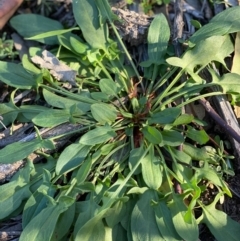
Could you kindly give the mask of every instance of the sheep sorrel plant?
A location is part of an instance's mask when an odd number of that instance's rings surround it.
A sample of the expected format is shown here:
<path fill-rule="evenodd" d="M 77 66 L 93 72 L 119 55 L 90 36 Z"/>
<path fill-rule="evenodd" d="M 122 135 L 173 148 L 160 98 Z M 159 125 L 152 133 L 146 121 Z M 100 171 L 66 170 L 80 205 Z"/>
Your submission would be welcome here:
<path fill-rule="evenodd" d="M 0 113 L 6 126 L 15 122 L 32 122 L 35 126 L 37 138 L 31 141 L 15 142 L 0 150 L 1 163 L 12 163 L 25 159 L 25 165 L 11 180 L 0 187 L 0 219 L 4 220 L 22 212 L 22 221 L 23 231 L 19 241 L 76 240 L 134 240 L 177 240 L 194 241 L 198 240 L 200 223 L 205 223 L 217 240 L 238 240 L 240 235 L 240 225 L 215 207 L 218 202 L 222 202 L 225 194 L 231 197 L 231 193 L 223 178 L 224 174 L 234 174 L 227 164 L 229 157 L 225 155 L 222 142 L 216 150 L 209 143 L 209 135 L 200 127 L 204 123 L 192 115 L 183 112 L 185 105 L 205 97 L 224 94 L 232 95 L 236 100 L 239 96 L 239 75 L 230 72 L 218 77 L 211 66 L 216 62 L 225 66 L 224 58 L 230 55 L 234 49 L 229 33 L 240 31 L 240 7 L 231 8 L 213 18 L 210 23 L 203 27 L 190 38 L 188 48 L 181 58 L 167 56 L 170 34 L 168 22 L 162 14 L 156 16 L 152 22 L 148 34 L 148 59 L 136 66 L 121 39 L 113 23 L 118 17 L 112 11 L 106 0 L 73 0 L 74 17 L 79 27 L 65 30 L 57 21 L 33 14 L 15 16 L 10 23 L 23 37 L 32 39 L 49 45 L 48 51 L 30 47 L 29 53 L 31 59 L 24 55 L 22 65 L 8 62 L 0 62 L 0 77 L 3 82 L 15 88 L 8 103 L 0 104 Z M 67 123 L 79 128 L 46 138 L 41 135 L 41 127 L 52 128 Z M 18 105 L 14 101 L 14 95 L 25 89 L 36 91 L 35 103 Z M 54 150 L 59 139 L 68 136 L 72 136 L 66 148 Z M 211 183 L 217 193 L 208 203 L 203 197 Z M 34 152 L 45 158 L 45 162 L 33 164 L 28 156 Z M 211 74 L 212 80 L 205 81 L 199 74 L 203 69 Z M 220 92 L 207 92 L 214 85 L 219 86 Z M 25 21 L 33 22 L 30 27 L 25 29 Z M 109 36 L 109 28 L 117 37 Z"/>

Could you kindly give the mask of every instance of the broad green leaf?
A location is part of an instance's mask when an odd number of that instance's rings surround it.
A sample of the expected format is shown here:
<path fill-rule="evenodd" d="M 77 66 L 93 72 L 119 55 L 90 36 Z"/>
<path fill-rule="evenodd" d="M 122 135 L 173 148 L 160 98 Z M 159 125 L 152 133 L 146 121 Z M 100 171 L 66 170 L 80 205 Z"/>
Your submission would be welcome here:
<path fill-rule="evenodd" d="M 45 89 L 44 88 L 43 93 L 44 97 L 47 103 L 52 106 L 54 107 L 66 109 L 70 108 L 71 106 L 76 105 L 78 114 L 79 113 L 85 113 L 90 110 L 90 104 L 86 103 L 85 103 L 71 99 L 64 97 L 62 97 L 51 92 Z"/>
<path fill-rule="evenodd" d="M 121 224 L 120 223 L 116 225 L 112 228 L 112 240 L 115 241 L 115 240 L 120 241 L 124 241 L 128 240 L 127 237 L 127 231 L 123 228 Z"/>
<path fill-rule="evenodd" d="M 105 218 L 107 225 L 112 228 L 119 223 L 120 223 L 123 218 L 126 214 L 126 204 L 122 201 L 120 200 L 116 202 L 111 209 L 110 214 L 110 215 Z"/>
<path fill-rule="evenodd" d="M 1 81 L 8 85 L 12 86 L 16 88 L 23 89 L 30 89 L 35 86 L 36 86 L 36 77 L 32 74 L 28 73 L 20 64 L 18 64 L 7 62 L 0 61 L 0 77 Z"/>
<path fill-rule="evenodd" d="M 63 110 L 55 109 L 49 109 L 47 110 L 42 112 L 35 116 L 32 120 L 33 123 L 39 126 L 44 127 L 53 127 L 70 121 L 70 119 L 72 116 L 69 109 L 61 109 Z"/>
<path fill-rule="evenodd" d="M 202 145 L 207 143 L 209 141 L 209 137 L 205 131 L 203 130 L 197 130 L 189 126 L 188 125 L 188 129 L 186 133 L 187 137 L 198 143 Z"/>
<path fill-rule="evenodd" d="M 187 211 L 187 207 L 184 203 L 183 196 L 181 195 L 176 194 L 172 193 L 173 199 L 173 200 L 169 207 L 170 207 L 171 212 L 172 216 L 172 220 L 177 233 L 183 240 L 192 241 L 197 241 L 199 235 L 198 226 L 195 219 L 193 215 L 192 216 L 192 222 L 190 223 L 185 222 L 184 217 Z"/>
<path fill-rule="evenodd" d="M 240 236 L 240 224 L 237 222 L 233 220 L 225 213 L 215 208 L 215 203 L 214 203 L 207 206 L 203 206 L 203 218 L 202 222 L 205 223 L 211 232 L 215 237 L 218 241 L 224 241 L 229 240 L 234 241 L 238 241 Z"/>
<path fill-rule="evenodd" d="M 144 182 L 146 183 L 149 188 L 157 190 L 161 185 L 162 181 L 162 172 L 160 162 L 157 158 L 157 157 L 149 153 L 149 154 L 145 156 L 142 160 L 141 164 L 142 168 L 142 174 Z"/>
<path fill-rule="evenodd" d="M 182 134 L 180 132 L 172 130 L 164 130 L 161 132 L 163 140 L 162 141 L 162 145 L 175 146 L 177 146 L 183 143 L 184 142 L 184 138 Z"/>
<path fill-rule="evenodd" d="M 240 75 L 235 73 L 229 73 L 225 74 L 221 77 L 219 77 L 215 75 L 212 74 L 213 78 L 212 79 L 212 83 L 214 83 L 221 86 L 223 93 L 228 94 L 240 94 L 240 90 L 239 81 Z"/>
<path fill-rule="evenodd" d="M 172 108 L 168 108 L 158 112 L 153 113 L 151 117 L 148 120 L 149 124 L 169 124 L 173 123 L 176 119 L 181 113 L 181 108 L 173 107 Z"/>
<path fill-rule="evenodd" d="M 74 17 L 82 32 L 85 39 L 93 48 L 99 49 L 105 49 L 106 41 L 104 27 L 100 22 L 100 16 L 98 9 L 94 0 L 76 0 L 72 2 L 73 6 L 73 9 Z"/>
<path fill-rule="evenodd" d="M 0 202 L 0 220 L 1 220 L 7 217 L 16 210 L 17 210 L 24 200 L 25 200 L 31 196 L 31 193 L 29 189 L 30 174 L 33 168 L 33 164 L 29 161 L 26 165 L 25 167 L 18 171 L 18 173 L 14 175 L 15 179 L 14 180 L 8 183 L 1 185 L 0 188 L 1 197 Z"/>
<path fill-rule="evenodd" d="M 1 163 L 13 163 L 17 161 L 21 160 L 25 158 L 30 154 L 36 150 L 41 148 L 54 149 L 55 147 L 52 141 L 45 139 L 47 140 L 42 140 L 36 139 L 30 142 L 16 142 L 11 144 L 0 150 L 0 157 Z"/>
<path fill-rule="evenodd" d="M 184 152 L 190 156 L 193 160 L 206 160 L 210 159 L 209 155 L 208 155 L 206 150 L 202 148 L 198 148 L 193 146 L 190 144 L 188 144 L 184 143 L 183 146 L 183 152 Z"/>
<path fill-rule="evenodd" d="M 156 221 L 160 232 L 164 239 L 164 240 L 168 241 L 172 241 L 181 240 L 174 227 L 170 210 L 169 209 L 164 201 L 160 201 L 158 204 L 153 206 L 155 214 Z"/>
<path fill-rule="evenodd" d="M 29 38 L 39 34 L 45 33 L 51 31 L 58 30 L 62 30 L 63 28 L 62 24 L 58 21 L 47 18 L 41 15 L 33 14 L 21 14 L 12 18 L 10 21 L 11 26 L 21 35 L 26 38 Z M 58 42 L 57 37 L 48 37 L 50 38 L 38 39 L 39 42 L 51 45 L 58 44 Z M 27 26 L 26 28 L 26 23 L 31 23 Z"/>
<path fill-rule="evenodd" d="M 72 144 L 66 148 L 64 150 L 59 157 L 59 158 L 56 165 L 56 171 L 57 175 L 60 175 L 67 172 L 71 171 L 80 165 L 84 160 L 87 156 L 91 148 L 91 147 L 86 145 L 77 143 L 78 144 Z"/>
<path fill-rule="evenodd" d="M 233 52 L 234 48 L 231 40 L 229 36 L 225 35 L 226 36 L 214 36 L 201 41 L 192 49 L 188 50 L 183 56 L 182 58 L 172 57 L 167 59 L 167 62 L 171 65 L 180 67 L 187 70 L 192 76 L 196 80 L 198 81 L 197 77 L 194 73 L 194 68 L 197 66 L 201 66 L 203 67 L 213 61 L 217 61 L 221 63 L 225 66 L 226 66 L 224 61 L 225 57 L 229 56 L 229 54 Z"/>
<path fill-rule="evenodd" d="M 116 96 L 118 91 L 117 85 L 116 84 L 113 80 L 109 79 L 101 79 L 99 82 L 99 86 L 102 92 L 108 95 Z"/>
<path fill-rule="evenodd" d="M 108 101 L 110 98 L 110 96 L 101 92 L 91 92 L 91 94 L 90 94 L 93 99 L 104 102 Z"/>
<path fill-rule="evenodd" d="M 149 190 L 149 191 L 144 192 L 141 196 L 139 200 L 136 204 L 132 212 L 131 219 L 131 227 L 132 237 L 133 241 L 159 241 L 164 240 L 161 235 L 160 233 L 156 222 L 154 210 L 151 204 L 151 200 L 154 198 L 153 191 Z"/>
<path fill-rule="evenodd" d="M 164 62 L 164 57 L 166 53 L 170 36 L 170 31 L 168 22 L 163 14 L 159 14 L 154 17 L 154 18 L 149 28 L 148 35 L 148 53 L 149 59 L 152 63 L 156 64 L 160 64 Z"/>
<path fill-rule="evenodd" d="M 51 239 L 51 241 L 55 241 L 64 240 L 64 236 L 71 232 L 71 227 L 75 216 L 76 208 L 75 202 L 70 206 L 69 206 L 67 210 L 64 212 L 60 214 L 59 218 L 55 227 L 55 229 Z"/>
<path fill-rule="evenodd" d="M 53 197 L 56 191 L 56 188 L 52 185 L 51 180 L 51 176 L 49 172 L 45 170 L 43 170 L 44 172 L 42 185 L 38 188 L 36 192 L 35 191 L 27 201 L 24 207 L 24 209 L 22 217 L 22 224 L 23 228 L 25 228 L 29 222 L 45 208 L 47 207 L 48 199 L 46 196 L 47 195 L 51 197 Z"/>
<path fill-rule="evenodd" d="M 239 6 L 237 7 L 232 7 L 216 15 L 212 18 L 210 22 L 201 28 L 197 31 L 190 37 L 190 41 L 195 44 L 202 40 L 204 40 L 212 36 L 217 36 L 224 35 L 240 31 L 240 8 Z"/>
<path fill-rule="evenodd" d="M 20 237 L 20 241 L 30 241 L 34 240 L 39 241 L 41 240 L 50 241 L 52 236 L 54 235 L 54 231 L 58 220 L 61 213 L 65 212 L 69 207 L 73 205 L 75 201 L 74 199 L 67 196 L 61 196 L 58 203 L 54 202 L 52 203 L 31 220 L 31 221 L 25 228 L 22 233 Z"/>
<path fill-rule="evenodd" d="M 116 120 L 117 115 L 117 111 L 115 107 L 113 105 L 100 103 L 96 103 L 91 105 L 91 112 L 95 120 L 96 120 L 101 124 L 111 123 Z"/>
<path fill-rule="evenodd" d="M 81 137 L 80 141 L 78 141 L 82 144 L 92 146 L 98 144 L 103 143 L 115 137 L 116 135 L 115 131 L 109 126 L 100 126 L 102 127 L 97 127 L 94 129 L 89 131 Z"/>
<path fill-rule="evenodd" d="M 204 165 L 204 166 L 200 168 L 195 168 L 195 175 L 197 179 L 198 182 L 202 180 L 202 179 L 206 179 L 210 181 L 214 184 L 220 187 L 224 186 L 223 185 L 223 182 L 221 178 L 218 176 L 216 171 L 209 167 L 209 166 L 206 161 Z"/>
<path fill-rule="evenodd" d="M 156 128 L 151 126 L 147 126 L 142 129 L 142 132 L 144 136 L 150 143 L 155 144 L 161 144 L 162 142 L 162 137 L 161 132 Z"/>
<path fill-rule="evenodd" d="M 172 125 L 175 126 L 182 125 L 186 124 L 185 125 L 190 123 L 194 120 L 194 116 L 192 115 L 187 114 L 183 114 L 178 117 L 177 118 L 173 123 Z"/>
<path fill-rule="evenodd" d="M 14 122 L 17 118 L 20 112 L 20 109 L 12 104 L 13 103 L 2 103 L 4 104 L 0 104 L 0 112 L 3 119 L 4 120 L 1 120 L 4 124 L 6 126 Z M 2 126 L 1 122 L 0 125 L 1 126 Z"/>

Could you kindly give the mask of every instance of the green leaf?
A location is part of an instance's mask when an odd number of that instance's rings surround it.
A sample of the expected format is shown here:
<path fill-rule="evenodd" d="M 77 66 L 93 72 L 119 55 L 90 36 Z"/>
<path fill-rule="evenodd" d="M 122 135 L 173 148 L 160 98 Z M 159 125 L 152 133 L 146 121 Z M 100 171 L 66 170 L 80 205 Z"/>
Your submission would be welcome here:
<path fill-rule="evenodd" d="M 162 143 L 162 137 L 161 132 L 156 129 L 155 127 L 147 126 L 142 129 L 142 132 L 144 136 L 150 143 L 154 144 L 158 144 Z"/>
<path fill-rule="evenodd" d="M 116 96 L 118 91 L 117 85 L 116 84 L 113 80 L 109 79 L 101 79 L 99 82 L 99 86 L 102 92 L 108 95 Z"/>
<path fill-rule="evenodd" d="M 60 110 L 56 109 L 49 109 L 47 110 L 42 112 L 35 116 L 32 120 L 33 123 L 39 126 L 44 127 L 52 127 L 68 122 L 72 116 L 70 112 L 70 109 L 64 109 Z"/>
<path fill-rule="evenodd" d="M 212 36 L 218 36 L 236 32 L 240 31 L 240 8 L 239 6 L 237 7 L 233 7 L 229 8 L 214 16 L 209 23 L 204 26 L 197 31 L 190 37 L 190 41 L 195 44 L 202 40 L 204 40 Z"/>
<path fill-rule="evenodd" d="M 88 154 L 91 148 L 90 146 L 87 146 L 83 144 L 78 144 L 72 144 L 66 148 L 64 150 L 59 157 L 58 162 L 57 160 L 56 171 L 57 175 L 60 175 L 65 173 L 71 171 L 77 167 L 84 161 Z"/>
<path fill-rule="evenodd" d="M 208 64 L 213 61 L 217 61 L 221 63 L 226 67 L 224 60 L 229 54 L 233 52 L 234 48 L 234 47 L 230 38 L 227 34 L 226 36 L 214 36 L 201 41 L 192 49 L 188 50 L 183 56 L 182 58 L 172 57 L 173 58 L 168 58 L 167 61 L 170 65 L 177 66 L 187 70 L 192 76 L 196 80 L 194 81 L 199 81 L 199 77 L 196 76 L 198 75 L 194 75 L 194 69 L 196 66 L 200 66 L 204 67 Z"/>
<path fill-rule="evenodd" d="M 200 131 L 193 128 L 189 126 L 188 125 L 188 129 L 186 133 L 187 137 L 198 143 L 202 145 L 202 144 L 206 144 L 209 140 L 209 136 L 207 134 L 204 130 L 200 130 Z"/>
<path fill-rule="evenodd" d="M 29 222 L 45 208 L 47 207 L 48 200 L 47 196 L 53 197 L 56 191 L 56 188 L 52 185 L 51 180 L 51 176 L 50 172 L 49 172 L 44 169 L 43 170 L 43 180 L 42 184 L 31 196 L 27 201 L 24 207 L 24 209 L 22 219 L 22 224 L 23 228 L 25 228 Z"/>
<path fill-rule="evenodd" d="M 20 241 L 24 241 L 41 240 L 50 241 L 55 229 L 58 220 L 61 213 L 65 212 L 70 206 L 72 206 L 75 201 L 74 199 L 67 196 L 60 197 L 58 204 L 54 201 L 46 208 L 40 212 L 37 216 L 34 217 L 31 221 L 25 228 L 22 233 L 20 237 Z"/>
<path fill-rule="evenodd" d="M 58 21 L 47 18 L 41 15 L 33 14 L 21 14 L 12 18 L 10 21 L 11 26 L 21 35 L 26 38 L 29 38 L 39 34 L 45 33 L 51 31 L 58 30 L 62 30 L 63 28 L 62 24 Z M 44 43 L 50 45 L 58 44 L 58 41 L 56 36 L 52 37 L 42 39 L 38 39 L 39 42 Z M 27 26 L 26 28 L 26 23 L 31 23 Z"/>
<path fill-rule="evenodd" d="M 170 210 L 169 209 L 164 201 L 160 201 L 158 204 L 153 206 L 155 214 L 156 221 L 160 232 L 164 239 L 168 241 L 172 241 L 181 240 L 174 227 Z"/>
<path fill-rule="evenodd" d="M 10 182 L 0 186 L 1 199 L 0 200 L 0 220 L 1 220 L 7 217 L 12 213 L 21 205 L 23 201 L 31 196 L 31 191 L 30 193 L 29 186 L 30 174 L 32 167 L 29 163 L 25 167 L 18 172 L 18 177 L 14 180 Z"/>
<path fill-rule="evenodd" d="M 181 108 L 173 107 L 172 108 L 168 108 L 163 110 L 159 112 L 153 113 L 151 117 L 151 118 L 148 119 L 149 124 L 169 124 L 173 123 L 176 119 L 181 113 Z"/>
<path fill-rule="evenodd" d="M 100 104 L 96 103 L 96 104 L 91 105 L 91 112 L 95 120 L 96 120 L 101 124 L 111 123 L 116 120 L 117 115 L 117 111 L 115 107 L 109 104 L 105 104 L 101 103 Z"/>
<path fill-rule="evenodd" d="M 116 135 L 115 131 L 109 126 L 103 126 L 101 127 L 96 127 L 95 129 L 91 130 L 82 136 L 79 142 L 80 143 L 86 145 L 92 146 L 98 144 L 103 143 L 115 137 Z"/>
<path fill-rule="evenodd" d="M 85 113 L 90 110 L 90 104 L 86 103 L 85 103 L 71 99 L 63 97 L 62 97 L 51 92 L 45 89 L 43 89 L 43 92 L 44 98 L 48 104 L 54 107 L 60 108 L 67 109 L 74 105 L 76 105 L 78 114 L 79 113 Z"/>
<path fill-rule="evenodd" d="M 72 2 L 73 8 L 74 17 L 81 30 L 85 39 L 88 43 L 90 45 L 94 48 L 99 49 L 105 49 L 106 41 L 105 32 L 103 27 L 100 23 L 99 11 L 94 0 L 76 0 Z M 81 14 L 78 13 L 81 12 Z"/>
<path fill-rule="evenodd" d="M 70 40 L 69 38 L 71 45 L 76 52 L 80 54 L 82 54 L 86 52 L 89 48 L 89 47 L 86 43 L 82 42 L 79 38 L 72 36 L 70 36 Z"/>
<path fill-rule="evenodd" d="M 184 142 L 184 138 L 182 134 L 180 132 L 172 130 L 164 130 L 161 132 L 163 140 L 162 141 L 162 145 L 175 146 L 177 146 L 183 143 Z"/>
<path fill-rule="evenodd" d="M 155 156 L 154 156 L 152 152 L 151 152 L 143 158 L 141 163 L 142 169 L 142 174 L 144 182 L 146 183 L 149 188 L 157 190 L 161 185 L 162 181 L 162 172 L 160 164 L 160 160 Z"/>
<path fill-rule="evenodd" d="M 149 190 L 142 194 L 139 200 L 136 204 L 132 212 L 131 219 L 131 227 L 132 237 L 133 241 L 159 241 L 164 240 L 161 235 L 160 233 L 155 219 L 155 215 L 153 207 L 151 205 L 151 200 L 154 198 L 153 191 Z"/>
<path fill-rule="evenodd" d="M 192 241 L 197 241 L 199 235 L 198 226 L 195 219 L 192 214 L 192 222 L 190 223 L 185 222 L 184 218 L 187 211 L 187 207 L 184 203 L 183 196 L 181 195 L 176 194 L 172 193 L 173 198 L 173 202 L 169 205 L 171 211 L 173 223 L 176 230 L 179 235 L 183 240 Z"/>
<path fill-rule="evenodd" d="M 215 203 L 214 203 L 207 206 L 202 206 L 203 212 L 203 218 L 202 222 L 205 223 L 213 235 L 215 236 L 216 240 L 221 241 L 231 240 L 232 241 L 238 241 L 240 236 L 240 224 L 237 222 L 233 220 L 225 213 L 216 209 L 215 207 Z"/>
<path fill-rule="evenodd" d="M 92 163 L 92 159 L 90 158 L 88 158 L 88 159 L 84 161 L 84 162 L 78 170 L 77 174 L 76 175 L 76 179 L 78 184 L 83 183 L 87 177 L 91 170 Z"/>
<path fill-rule="evenodd" d="M 197 148 L 193 146 L 190 144 L 188 144 L 184 143 L 183 146 L 183 151 L 187 154 L 194 160 L 206 160 L 210 159 L 209 155 L 208 155 L 206 150 L 202 148 Z"/>
<path fill-rule="evenodd" d="M 221 77 L 219 77 L 215 74 L 212 73 L 212 83 L 214 83 L 221 86 L 223 93 L 228 94 L 240 94 L 240 90 L 239 81 L 240 75 L 235 73 L 229 73 L 225 74 Z"/>
<path fill-rule="evenodd" d="M 193 115 L 185 114 L 181 114 L 173 123 L 172 125 L 175 126 L 182 125 L 186 124 L 185 125 L 190 123 L 194 120 L 194 116 Z"/>
<path fill-rule="evenodd" d="M 154 17 L 153 21 L 152 21 L 148 31 L 148 53 L 149 59 L 152 63 L 156 64 L 160 64 L 164 62 L 165 62 L 164 56 L 165 56 L 167 50 L 169 38 L 170 38 L 170 31 L 168 22 L 163 14 L 159 14 Z"/>
<path fill-rule="evenodd" d="M 142 156 L 144 153 L 144 151 L 142 147 L 138 148 L 136 148 L 131 150 L 130 152 L 129 161 L 129 167 L 131 171 L 134 167 L 135 166 L 136 166 L 139 160 Z M 138 167 L 136 171 L 134 173 L 135 175 L 140 173 L 141 171 L 140 167 Z"/>
<path fill-rule="evenodd" d="M 30 89 L 36 85 L 35 76 L 29 73 L 19 64 L 12 63 L 0 61 L 0 77 L 1 81 L 8 85 L 12 86 L 16 88 L 23 89 Z"/>
<path fill-rule="evenodd" d="M 11 144 L 0 150 L 0 157 L 1 163 L 13 163 L 17 161 L 21 160 L 25 158 L 30 154 L 36 150 L 41 148 L 54 149 L 55 147 L 52 141 L 45 139 L 47 140 L 42 140 L 36 139 L 30 142 L 16 142 Z"/>

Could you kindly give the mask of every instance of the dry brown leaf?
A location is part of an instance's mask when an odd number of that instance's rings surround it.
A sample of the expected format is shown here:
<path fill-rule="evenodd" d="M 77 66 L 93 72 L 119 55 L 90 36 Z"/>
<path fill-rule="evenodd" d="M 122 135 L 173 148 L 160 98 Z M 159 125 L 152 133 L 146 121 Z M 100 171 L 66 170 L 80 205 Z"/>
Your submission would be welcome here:
<path fill-rule="evenodd" d="M 71 85 L 76 86 L 75 77 L 76 79 L 77 72 L 71 69 L 70 67 L 63 63 L 58 60 L 58 58 L 48 51 L 46 50 L 45 49 L 42 53 L 42 57 L 38 56 L 35 56 L 30 59 L 36 64 L 39 64 L 41 68 L 45 68 L 49 70 L 50 70 L 50 72 L 57 80 L 62 81 L 66 81 L 70 83 Z"/>

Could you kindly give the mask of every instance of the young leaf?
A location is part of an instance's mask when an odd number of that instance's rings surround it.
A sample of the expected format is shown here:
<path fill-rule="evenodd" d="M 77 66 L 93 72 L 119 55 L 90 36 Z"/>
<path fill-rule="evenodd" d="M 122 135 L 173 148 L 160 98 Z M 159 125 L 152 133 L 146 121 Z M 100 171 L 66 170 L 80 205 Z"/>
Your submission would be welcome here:
<path fill-rule="evenodd" d="M 196 130 L 193 128 L 189 126 L 188 125 L 188 129 L 186 133 L 187 137 L 193 140 L 202 145 L 207 143 L 209 141 L 209 137 L 205 131 L 203 130 Z"/>
<path fill-rule="evenodd" d="M 142 132 L 144 136 L 150 143 L 154 144 L 158 144 L 162 143 L 162 136 L 160 131 L 158 131 L 155 127 L 149 126 L 147 126 L 142 129 Z"/>
<path fill-rule="evenodd" d="M 11 19 L 10 22 L 11 26 L 21 35 L 26 38 L 32 37 L 39 34 L 46 32 L 57 30 L 62 30 L 63 28 L 62 24 L 58 21 L 50 19 L 40 15 L 34 14 L 19 14 Z M 58 43 L 57 37 L 55 36 L 51 37 L 42 39 L 38 39 L 39 42 L 44 43 L 49 45 L 53 45 Z M 30 23 L 27 28 L 26 23 Z"/>
<path fill-rule="evenodd" d="M 73 205 L 75 201 L 74 199 L 67 196 L 60 197 L 58 204 L 54 201 L 46 208 L 40 212 L 37 216 L 34 217 L 31 221 L 25 228 L 22 233 L 20 237 L 20 241 L 24 241 L 41 240 L 50 241 L 55 229 L 58 220 L 61 213 L 65 212 L 69 207 Z"/>
<path fill-rule="evenodd" d="M 91 148 L 91 146 L 89 146 L 81 144 L 77 143 L 79 144 L 72 144 L 66 148 L 64 150 L 59 157 L 59 158 L 56 165 L 56 174 L 59 175 L 68 172 L 72 170 L 81 164 L 87 156 Z"/>
<path fill-rule="evenodd" d="M 203 206 L 203 218 L 202 222 L 205 223 L 215 237 L 218 241 L 224 241 L 229 240 L 234 241 L 238 241 L 240 236 L 240 224 L 237 222 L 233 220 L 225 213 L 216 209 L 215 207 L 215 203 L 213 203 L 207 206 Z"/>
<path fill-rule="evenodd" d="M 182 239 L 184 240 L 193 241 L 197 241 L 199 235 L 198 226 L 195 219 L 193 215 L 192 216 L 192 222 L 190 223 L 185 222 L 184 217 L 187 211 L 187 207 L 185 205 L 183 200 L 183 196 L 181 195 L 176 194 L 172 193 L 173 198 L 173 202 L 169 206 L 171 211 L 173 223 L 177 232 Z"/>
<path fill-rule="evenodd" d="M 117 116 L 117 112 L 116 108 L 112 105 L 108 104 L 104 104 L 102 103 L 100 104 L 96 103 L 91 105 L 91 112 L 95 120 L 96 120 L 101 124 L 111 123 L 115 120 Z"/>
<path fill-rule="evenodd" d="M 173 107 L 172 108 L 168 108 L 158 112 L 153 113 L 151 117 L 148 120 L 149 124 L 169 124 L 173 123 L 176 119 L 181 113 L 181 108 Z"/>
<path fill-rule="evenodd" d="M 159 241 L 164 240 L 161 235 L 158 228 L 155 218 L 155 215 L 153 207 L 151 205 L 151 200 L 155 197 L 153 193 L 153 191 L 149 190 L 142 194 L 139 200 L 136 204 L 132 212 L 131 219 L 131 227 L 132 237 L 133 241 Z"/>
<path fill-rule="evenodd" d="M 100 22 L 99 12 L 95 2 L 94 0 L 76 0 L 72 2 L 73 8 L 74 17 L 82 32 L 85 39 L 93 48 L 99 49 L 105 49 L 106 40 L 105 33 L 103 26 Z M 78 13 L 81 12 L 81 14 Z"/>
<path fill-rule="evenodd" d="M 109 126 L 100 126 L 102 127 L 97 127 L 94 129 L 89 131 L 81 137 L 79 143 L 86 145 L 92 146 L 98 144 L 103 143 L 107 141 L 116 136 L 116 134 L 114 130 Z"/>
<path fill-rule="evenodd" d="M 144 181 L 147 185 L 149 188 L 157 190 L 161 185 L 162 181 L 162 172 L 160 164 L 160 161 L 152 154 L 154 153 L 149 153 L 149 154 L 145 156 L 142 160 L 141 164 L 142 168 L 142 174 Z"/>
<path fill-rule="evenodd" d="M 163 14 L 159 14 L 154 17 L 154 18 L 149 28 L 148 35 L 148 53 L 149 59 L 152 63 L 156 64 L 160 64 L 164 62 L 165 62 L 164 57 L 166 53 L 170 36 L 170 31 L 168 23 L 165 16 Z"/>

